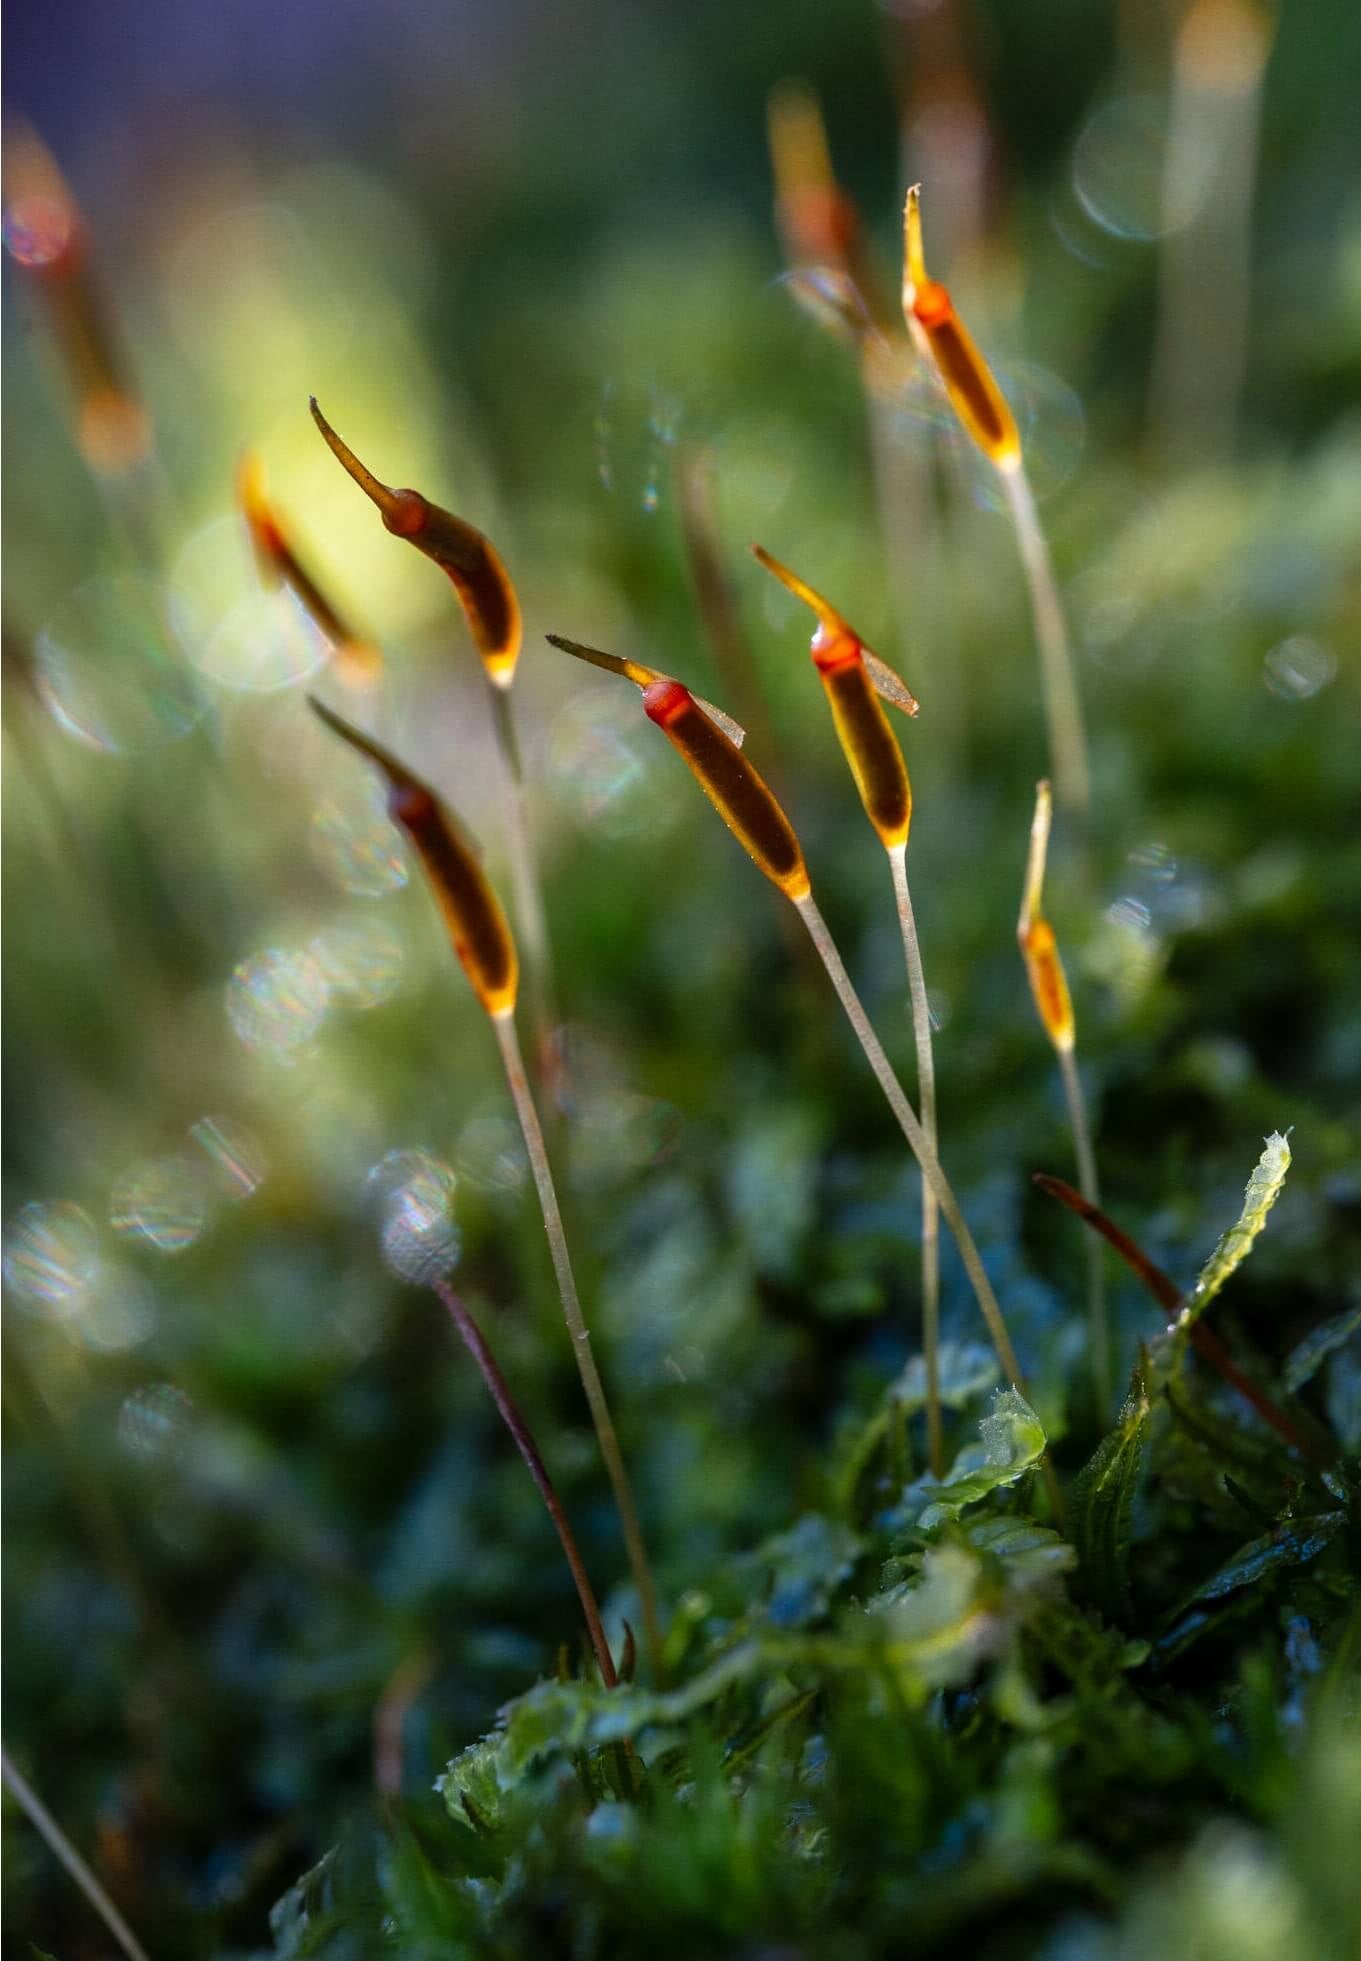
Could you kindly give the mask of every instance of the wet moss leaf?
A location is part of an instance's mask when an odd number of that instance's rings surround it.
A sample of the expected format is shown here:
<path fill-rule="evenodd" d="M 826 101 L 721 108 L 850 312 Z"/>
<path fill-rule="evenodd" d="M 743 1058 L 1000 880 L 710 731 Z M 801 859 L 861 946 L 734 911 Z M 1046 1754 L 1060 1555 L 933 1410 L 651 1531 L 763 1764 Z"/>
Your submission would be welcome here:
<path fill-rule="evenodd" d="M 1176 1325 L 1179 1332 L 1188 1332 L 1252 1249 L 1280 1192 L 1291 1163 L 1291 1152 L 1286 1135 L 1272 1132 L 1249 1181 L 1241 1213 L 1235 1224 L 1222 1236 L 1180 1312 Z"/>
<path fill-rule="evenodd" d="M 919 1355 L 913 1357 L 888 1389 L 878 1409 L 854 1431 L 842 1446 L 842 1462 L 834 1485 L 839 1509 L 851 1512 L 859 1486 L 896 1419 L 908 1420 L 926 1408 L 927 1384 L 925 1358 Z M 939 1397 L 943 1408 L 959 1411 L 996 1383 L 1000 1367 L 991 1349 L 976 1343 L 941 1343 L 938 1360 Z"/>
<path fill-rule="evenodd" d="M 1349 1340 L 1361 1327 L 1361 1300 L 1350 1308 L 1324 1322 L 1296 1345 L 1285 1362 L 1282 1380 L 1287 1393 L 1295 1393 L 1309 1382 L 1329 1355 Z"/>
<path fill-rule="evenodd" d="M 1256 1583 L 1278 1568 L 1305 1565 L 1327 1547 L 1346 1523 L 1347 1513 L 1336 1511 L 1285 1523 L 1243 1546 L 1239 1551 L 1187 1597 L 1176 1612 L 1180 1615 L 1197 1602 L 1213 1601 Z"/>
<path fill-rule="evenodd" d="M 445 1771 L 435 1782 L 435 1789 L 443 1797 L 450 1816 L 470 1830 L 495 1830 L 501 1822 L 504 1801 L 513 1780 L 505 1761 L 503 1735 L 493 1734 L 471 1746 L 450 1762 Z M 503 1771 L 507 1774 L 508 1782 L 502 1783 Z"/>
<path fill-rule="evenodd" d="M 963 1510 L 1001 1488 L 1012 1486 L 1037 1465 L 1047 1445 L 1044 1430 L 1034 1411 L 1016 1389 L 1010 1388 L 995 1392 L 991 1413 L 981 1421 L 979 1442 L 962 1450 L 944 1480 L 922 1479 L 904 1497 L 905 1522 L 914 1522 L 920 1530 L 930 1531 L 957 1517 Z"/>
<path fill-rule="evenodd" d="M 1072 1568 L 1077 1562 L 1076 1550 L 1057 1531 L 1016 1516 L 996 1516 L 970 1524 L 965 1531 L 968 1544 L 975 1551 L 1002 1562 L 1009 1582 L 1026 1586 L 1046 1581 Z"/>

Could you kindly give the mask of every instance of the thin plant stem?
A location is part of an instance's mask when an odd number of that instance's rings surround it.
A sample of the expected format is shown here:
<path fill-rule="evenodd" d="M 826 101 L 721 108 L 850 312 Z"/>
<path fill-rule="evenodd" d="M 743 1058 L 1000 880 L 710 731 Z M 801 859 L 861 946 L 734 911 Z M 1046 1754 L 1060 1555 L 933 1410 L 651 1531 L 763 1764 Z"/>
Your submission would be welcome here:
<path fill-rule="evenodd" d="M 1089 1332 L 1093 1386 L 1099 1409 L 1105 1411 L 1111 1398 L 1111 1336 L 1105 1291 L 1103 1251 L 1098 1237 L 1089 1234 L 1086 1241 Z M 1080 1192 L 1090 1205 L 1100 1207 L 1099 1181 L 1085 1097 L 1073 1046 L 1056 1048 L 1074 1146 Z"/>
<path fill-rule="evenodd" d="M 933 1154 L 939 1157 L 934 1066 L 930 1011 L 906 868 L 906 841 L 889 850 L 908 981 L 916 1052 L 922 1130 Z M 927 1394 L 927 1425 L 930 1462 L 933 1474 L 939 1478 L 944 1472 L 944 1451 L 939 1376 L 939 1206 L 924 1172 L 922 1176 L 922 1287 L 923 1341 Z"/>
<path fill-rule="evenodd" d="M 529 818 L 525 776 L 509 689 L 489 680 L 493 726 L 506 777 L 507 843 L 516 921 L 526 958 L 530 1013 L 534 1038 L 534 1050 L 541 1080 L 556 1094 L 559 1065 L 554 981 L 543 890 Z"/>
<path fill-rule="evenodd" d="M 1024 1388 L 1024 1379 L 997 1301 L 976 1246 L 952 1190 L 855 991 L 835 943 L 810 892 L 795 902 L 864 1054 L 952 1232 L 998 1356 L 1010 1381 Z"/>
<path fill-rule="evenodd" d="M 1024 1392 L 1026 1385 L 1004 1318 L 973 1238 L 951 1188 L 854 989 L 839 952 L 810 891 L 794 901 L 869 1064 L 951 1230 L 1003 1370 L 1011 1383 Z M 1062 1518 L 1062 1498 L 1047 1452 L 1040 1465 L 1055 1518 Z"/>
<path fill-rule="evenodd" d="M 132 1932 L 94 1873 L 5 1751 L 0 1747 L 0 1775 L 5 1785 L 27 1816 L 52 1853 L 86 1897 L 129 1961 L 149 1961 L 146 1951 Z"/>
<path fill-rule="evenodd" d="M 663 1680 L 663 1643 L 655 1589 L 632 1491 L 581 1308 L 552 1171 L 541 1126 L 525 1070 L 511 1011 L 492 1016 L 509 1088 L 521 1128 L 541 1208 L 564 1315 L 586 1398 L 619 1512 L 633 1578 L 640 1597 L 645 1637 L 656 1682 Z"/>
<path fill-rule="evenodd" d="M 1065 620 L 1048 548 L 1025 467 L 1019 461 L 998 471 L 1012 521 L 1030 596 L 1033 624 L 1040 659 L 1041 687 L 1056 791 L 1060 801 L 1074 811 L 1085 814 L 1090 802 L 1090 784 L 1084 724 Z"/>
<path fill-rule="evenodd" d="M 518 1408 L 492 1352 L 466 1304 L 442 1276 L 432 1283 L 433 1289 L 449 1313 L 543 1499 L 555 1529 L 574 1582 L 604 1685 L 610 1689 L 617 1686 L 618 1678 L 596 1599 L 569 1522 L 530 1430 Z"/>

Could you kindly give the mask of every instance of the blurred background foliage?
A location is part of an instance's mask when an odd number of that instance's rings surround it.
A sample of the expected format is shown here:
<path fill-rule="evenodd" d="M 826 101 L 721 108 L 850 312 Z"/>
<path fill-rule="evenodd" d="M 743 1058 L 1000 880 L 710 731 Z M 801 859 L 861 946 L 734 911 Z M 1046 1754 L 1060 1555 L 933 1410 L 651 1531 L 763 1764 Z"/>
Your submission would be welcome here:
<path fill-rule="evenodd" d="M 1081 1246 L 1028 1179 L 1071 1162 L 1053 1059 L 1032 1017 L 1013 933 L 1034 780 L 1045 766 L 1030 626 L 1010 536 L 975 461 L 911 379 L 866 400 L 853 358 L 795 303 L 773 228 L 765 98 L 784 75 L 809 79 L 891 293 L 902 182 L 924 177 L 928 243 L 1018 403 L 1074 631 L 1097 785 L 1089 844 L 1061 825 L 1048 891 L 1071 974 L 1107 1201 L 1177 1278 L 1189 1279 L 1236 1205 L 1263 1132 L 1292 1125 L 1296 1169 L 1221 1325 L 1269 1360 L 1354 1299 L 1361 1228 L 1358 754 L 1361 629 L 1361 214 L 1353 95 L 1361 24 L 1350 0 L 1282 8 L 1265 72 L 1251 213 L 1247 363 L 1229 427 L 1189 432 L 1157 404 L 1176 247 L 1164 191 L 1174 9 L 1073 0 L 781 7 L 161 5 L 8 10 L 9 101 L 50 144 L 85 211 L 109 308 L 156 436 L 145 468 L 100 479 L 82 461 L 36 283 L 5 265 L 6 1744 L 157 1953 L 259 1952 L 269 1906 L 372 1797 L 376 1746 L 400 1714 L 401 1787 L 419 1805 L 442 1765 L 577 1637 L 575 1603 L 544 1516 L 422 1274 L 452 1259 L 553 1466 L 616 1629 L 630 1593 L 490 1037 L 366 775 L 306 714 L 307 683 L 343 702 L 323 644 L 287 597 L 260 590 L 232 498 L 239 453 L 253 445 L 317 572 L 387 656 L 382 688 L 349 708 L 447 793 L 504 875 L 482 682 L 445 582 L 383 531 L 310 426 L 309 392 L 376 471 L 461 511 L 495 538 L 518 583 L 529 629 L 518 689 L 566 1028 L 570 1094 L 559 1139 L 582 1282 L 666 1596 L 673 1602 L 824 1496 L 832 1440 L 918 1347 L 916 1183 L 896 1132 L 768 894 L 622 688 L 545 648 L 548 628 L 636 654 L 735 706 L 695 605 L 677 504 L 680 470 L 705 479 L 745 641 L 765 766 L 804 836 L 817 891 L 888 1044 L 910 1078 L 911 1039 L 887 875 L 826 726 L 797 608 L 745 556 L 754 537 L 811 577 L 906 674 L 924 706 L 904 735 L 917 801 L 910 866 L 938 1032 L 943 1152 L 1011 1320 L 1047 1431 L 1077 1464 L 1100 1434 L 1082 1391 Z M 81 1957 L 108 1945 L 23 1819 L 6 1812 L 6 1939 Z M 1350 1450 L 1361 1442 L 1361 1360 L 1344 1346 L 1308 1391 Z M 1176 1884 L 1227 1898 L 1257 1855 L 1245 1836 L 1202 1844 Z M 927 493 L 910 526 L 893 522 L 892 458 L 927 459 Z M 1157 1319 L 1123 1279 L 1115 1291 L 1123 1367 Z M 972 1300 L 946 1247 L 946 1335 L 977 1338 Z M 1211 394 L 1224 351 L 1213 325 L 1180 354 Z M 974 207 L 947 174 L 964 129 L 974 144 Z M 946 13 L 959 44 L 943 69 L 933 31 Z"/>

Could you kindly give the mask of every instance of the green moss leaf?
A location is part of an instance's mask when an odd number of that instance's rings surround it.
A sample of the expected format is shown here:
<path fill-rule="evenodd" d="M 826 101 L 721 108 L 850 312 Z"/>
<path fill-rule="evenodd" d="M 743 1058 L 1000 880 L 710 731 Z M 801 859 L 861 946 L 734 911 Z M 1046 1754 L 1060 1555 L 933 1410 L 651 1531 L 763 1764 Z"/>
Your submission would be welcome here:
<path fill-rule="evenodd" d="M 1338 1510 L 1283 1524 L 1245 1545 L 1190 1594 L 1176 1611 L 1179 1615 L 1196 1603 L 1219 1599 L 1238 1590 L 1256 1584 L 1277 1568 L 1305 1565 L 1329 1545 L 1346 1523 L 1347 1513 Z"/>
<path fill-rule="evenodd" d="M 1128 1581 L 1132 1503 L 1146 1449 L 1150 1408 L 1148 1398 L 1141 1385 L 1125 1404 L 1116 1424 L 1075 1479 L 1069 1495 L 1068 1526 L 1088 1588 L 1105 1613 L 1114 1620 L 1125 1618 L 1130 1606 Z"/>
<path fill-rule="evenodd" d="M 1243 1206 L 1237 1222 L 1224 1234 L 1202 1270 L 1192 1292 L 1183 1305 L 1176 1324 L 1179 1332 L 1186 1332 L 1210 1304 L 1249 1253 L 1280 1193 L 1292 1160 L 1286 1135 L 1274 1132 L 1265 1141 L 1265 1147 L 1247 1185 Z"/>
<path fill-rule="evenodd" d="M 1361 1327 L 1361 1300 L 1352 1307 L 1329 1319 L 1316 1328 L 1293 1349 L 1285 1362 L 1282 1380 L 1287 1393 L 1295 1393 L 1309 1382 L 1329 1355 L 1349 1340 Z"/>
<path fill-rule="evenodd" d="M 1039 1418 L 1015 1388 L 1008 1388 L 995 1393 L 991 1413 L 980 1422 L 980 1441 L 962 1450 L 944 1480 L 923 1479 L 905 1496 L 905 1508 L 920 1529 L 928 1532 L 957 1517 L 963 1510 L 1001 1488 L 1012 1486 L 1040 1461 L 1047 1441 Z"/>

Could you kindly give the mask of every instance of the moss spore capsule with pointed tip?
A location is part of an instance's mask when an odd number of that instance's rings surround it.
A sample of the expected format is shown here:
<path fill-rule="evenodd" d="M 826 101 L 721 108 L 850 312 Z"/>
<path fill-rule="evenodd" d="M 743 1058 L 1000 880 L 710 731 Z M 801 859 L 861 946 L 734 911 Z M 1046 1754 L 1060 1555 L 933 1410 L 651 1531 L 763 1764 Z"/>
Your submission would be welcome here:
<path fill-rule="evenodd" d="M 90 238 L 83 216 L 52 155 L 33 131 L 21 128 L 7 135 L 5 147 L 5 238 L 11 254 L 42 292 L 60 362 L 71 390 L 74 437 L 84 460 L 93 471 L 112 478 L 130 471 L 146 460 L 152 449 L 152 423 L 130 380 L 91 263 Z"/>
<path fill-rule="evenodd" d="M 951 402 L 967 432 L 996 468 L 1004 471 L 1018 469 L 1022 452 L 1016 420 L 986 362 L 956 312 L 949 291 L 937 281 L 928 280 L 916 289 L 912 304 L 913 315 L 924 334 Z"/>
<path fill-rule="evenodd" d="M 794 901 L 808 892 L 810 883 L 801 847 L 786 815 L 766 783 L 730 737 L 707 715 L 683 684 L 667 679 L 650 682 L 643 692 L 644 710 L 678 750 L 725 823 L 764 874 Z"/>
<path fill-rule="evenodd" d="M 473 525 L 433 503 L 413 489 L 392 489 L 374 476 L 330 426 L 313 397 L 310 406 L 317 427 L 341 465 L 379 509 L 385 528 L 414 545 L 444 571 L 454 586 L 478 652 L 490 680 L 502 690 L 511 687 L 523 640 L 523 621 L 518 597 L 506 566 L 490 540 Z"/>
<path fill-rule="evenodd" d="M 243 457 L 237 477 L 238 497 L 262 580 L 271 587 L 287 585 L 334 651 L 346 680 L 361 687 L 371 684 L 382 667 L 379 651 L 354 632 L 300 559 L 280 513 L 265 491 L 262 465 L 252 452 Z"/>
<path fill-rule="evenodd" d="M 310 698 L 314 711 L 334 731 L 380 768 L 387 783 L 389 814 L 411 840 L 421 858 L 458 957 L 482 1005 L 494 1020 L 512 1014 L 518 989 L 518 958 L 502 906 L 484 871 L 475 848 L 432 789 L 373 741 L 314 698 Z"/>
<path fill-rule="evenodd" d="M 1054 930 L 1043 912 L 1043 886 L 1052 816 L 1052 797 L 1049 783 L 1042 779 L 1037 788 L 1025 885 L 1017 930 L 1018 941 L 1039 1020 L 1057 1051 L 1070 1053 L 1075 1045 L 1075 1021 L 1069 989 Z"/>
<path fill-rule="evenodd" d="M 854 206 L 836 182 L 825 126 L 817 96 L 802 82 L 789 80 L 775 85 L 768 102 L 768 137 L 776 191 L 776 215 L 788 257 L 795 264 L 816 264 L 849 271 L 856 256 L 860 223 Z"/>
<path fill-rule="evenodd" d="M 911 1000 L 923 1131 L 932 1152 L 937 1152 L 935 1080 L 930 1011 L 906 868 L 906 850 L 912 815 L 912 794 L 905 761 L 880 699 L 885 696 L 910 716 L 919 712 L 916 699 L 896 675 L 868 650 L 848 621 L 821 594 L 759 545 L 752 545 L 758 561 L 814 612 L 817 623 L 809 648 L 827 697 L 837 733 L 867 815 L 889 855 Z M 944 1453 L 938 1365 L 938 1315 L 939 1279 L 937 1203 L 928 1178 L 922 1173 L 922 1313 L 927 1382 L 927 1417 L 930 1460 L 935 1473 L 943 1469 Z"/>
<path fill-rule="evenodd" d="M 835 728 L 868 817 L 887 849 L 906 842 L 910 829 L 912 806 L 910 782 L 902 752 L 882 706 L 879 690 L 866 663 L 866 646 L 848 622 L 819 593 L 758 545 L 752 549 L 761 564 L 813 610 L 818 623 L 809 648 L 832 712 Z M 915 699 L 904 689 L 903 695 L 915 713 Z"/>

